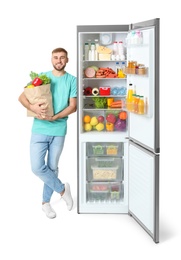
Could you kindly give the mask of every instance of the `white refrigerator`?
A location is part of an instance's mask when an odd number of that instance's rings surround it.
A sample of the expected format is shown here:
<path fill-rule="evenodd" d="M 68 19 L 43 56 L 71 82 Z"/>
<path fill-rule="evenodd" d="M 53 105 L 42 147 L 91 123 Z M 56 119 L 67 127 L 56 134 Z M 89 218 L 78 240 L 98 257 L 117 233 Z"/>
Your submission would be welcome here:
<path fill-rule="evenodd" d="M 90 213 L 103 213 L 127 214 L 133 217 L 145 230 L 152 238 L 155 243 L 159 243 L 159 158 L 160 154 L 159 105 L 159 32 L 160 18 L 128 25 L 77 25 L 77 72 L 78 94 L 77 123 L 78 129 L 77 133 L 78 137 L 78 214 Z M 139 112 L 141 108 L 143 108 L 143 113 Z"/>

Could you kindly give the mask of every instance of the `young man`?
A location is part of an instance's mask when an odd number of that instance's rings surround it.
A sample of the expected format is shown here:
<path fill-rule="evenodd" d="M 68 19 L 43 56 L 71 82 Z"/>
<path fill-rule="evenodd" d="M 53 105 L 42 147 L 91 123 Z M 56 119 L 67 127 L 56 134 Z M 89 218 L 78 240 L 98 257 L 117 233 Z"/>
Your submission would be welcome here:
<path fill-rule="evenodd" d="M 70 187 L 68 183 L 63 184 L 58 177 L 59 170 L 58 165 L 61 153 L 63 149 L 65 137 L 67 132 L 67 120 L 69 114 L 76 112 L 76 100 L 77 94 L 76 77 L 65 71 L 66 64 L 68 63 L 68 54 L 66 50 L 62 48 L 57 48 L 52 51 L 51 61 L 54 69 L 45 73 L 51 80 L 51 85 L 52 99 L 54 111 L 54 116 L 46 116 L 46 110 L 41 107 L 42 104 L 38 103 L 33 105 L 29 102 L 23 92 L 19 97 L 20 103 L 27 109 L 33 111 L 37 115 L 33 121 L 30 145 L 30 155 L 32 172 L 42 180 L 44 184 L 43 188 L 42 203 L 42 208 L 48 218 L 55 218 L 56 214 L 50 203 L 51 197 L 54 191 L 60 194 L 65 201 L 67 205 L 68 210 L 71 210 L 73 206 L 73 200 L 71 194 Z"/>

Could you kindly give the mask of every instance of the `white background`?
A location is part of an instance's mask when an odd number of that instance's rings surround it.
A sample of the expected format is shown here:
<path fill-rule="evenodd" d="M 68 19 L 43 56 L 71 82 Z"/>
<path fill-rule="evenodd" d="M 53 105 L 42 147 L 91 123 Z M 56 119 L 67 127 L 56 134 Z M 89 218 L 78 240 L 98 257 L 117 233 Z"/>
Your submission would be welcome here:
<path fill-rule="evenodd" d="M 35 1 L 7 0 L 0 3 L 0 65 L 1 93 L 0 98 L 1 124 L 0 195 L 0 236 L 1 242 L 0 259 L 6 260 L 15 259 L 21 260 L 38 259 L 75 259 L 127 259 L 136 258 L 142 260 L 171 258 L 180 259 L 181 224 L 180 201 L 181 197 L 180 138 L 180 71 L 180 9 L 176 0 L 169 1 L 162 4 L 158 1 L 123 1 L 117 0 L 106 2 L 96 0 L 86 1 L 68 1 L 53 0 Z M 69 118 L 67 136 L 64 150 L 60 161 L 61 175 L 62 181 L 67 181 L 71 184 L 75 205 L 72 211 L 68 212 L 64 203 L 59 200 L 58 194 L 53 195 L 52 204 L 57 213 L 57 218 L 52 220 L 46 218 L 41 208 L 42 182 L 31 173 L 29 159 L 29 142 L 32 122 L 32 118 L 27 118 L 25 110 L 18 101 L 18 97 L 29 80 L 30 71 L 40 72 L 52 69 L 50 58 L 52 49 L 60 46 L 68 49 L 70 61 L 65 69 L 76 76 L 76 25 L 85 25 L 128 24 L 152 19 L 160 17 L 160 95 L 161 117 L 160 121 L 161 131 L 160 188 L 160 243 L 155 244 L 151 238 L 129 215 L 89 214 L 77 214 L 76 202 L 77 198 L 77 151 L 76 114 L 72 114 Z"/>

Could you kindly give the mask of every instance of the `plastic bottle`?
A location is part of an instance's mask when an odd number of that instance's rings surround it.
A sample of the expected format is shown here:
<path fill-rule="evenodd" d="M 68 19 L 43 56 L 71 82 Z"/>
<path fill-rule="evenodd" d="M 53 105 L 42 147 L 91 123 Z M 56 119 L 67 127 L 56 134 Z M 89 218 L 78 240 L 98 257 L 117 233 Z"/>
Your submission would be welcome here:
<path fill-rule="evenodd" d="M 99 44 L 99 40 L 97 39 L 94 40 L 95 44 L 95 60 L 99 60 L 98 51 Z"/>
<path fill-rule="evenodd" d="M 121 64 L 120 68 L 118 72 L 118 78 L 125 78 L 126 77 L 125 72 L 125 62 L 121 62 Z"/>
<path fill-rule="evenodd" d="M 84 60 L 89 60 L 89 43 L 86 42 L 84 46 Z"/>
<path fill-rule="evenodd" d="M 142 32 L 141 33 L 138 29 L 138 31 L 136 31 L 137 39 L 137 44 L 142 44 L 143 43 Z"/>
<path fill-rule="evenodd" d="M 94 61 L 95 59 L 95 43 L 91 43 L 91 60 Z"/>
<path fill-rule="evenodd" d="M 118 45 L 118 49 L 119 59 L 121 60 L 125 60 L 124 49 L 123 42 L 121 41 L 119 41 Z"/>
<path fill-rule="evenodd" d="M 119 75 L 120 67 L 119 62 L 116 62 L 116 71 L 117 77 Z"/>
<path fill-rule="evenodd" d="M 99 41 L 100 40 L 96 39 L 93 41 L 95 42 L 95 46 L 96 50 L 98 49 L 99 45 Z"/>
<path fill-rule="evenodd" d="M 138 105 L 140 97 L 139 95 L 135 95 L 134 104 L 134 113 L 138 113 Z"/>
<path fill-rule="evenodd" d="M 89 45 L 89 51 L 91 48 L 91 39 L 87 39 L 87 41 Z"/>
<path fill-rule="evenodd" d="M 89 48 L 88 59 L 90 62 L 92 59 L 92 52 Z"/>
<path fill-rule="evenodd" d="M 144 110 L 145 106 L 144 101 L 144 96 L 140 96 L 138 104 L 138 114 L 144 114 Z"/>
<path fill-rule="evenodd" d="M 113 46 L 113 53 L 115 56 L 115 58 L 118 54 L 119 56 L 118 50 L 118 46 L 117 41 L 114 41 Z"/>
<path fill-rule="evenodd" d="M 134 108 L 135 102 L 136 94 L 132 94 L 132 102 L 130 108 L 131 106 L 131 112 L 135 112 L 135 106 Z"/>
<path fill-rule="evenodd" d="M 128 111 L 131 111 L 132 110 L 132 106 L 133 96 L 132 97 L 133 93 L 133 88 L 131 83 L 130 82 L 128 92 L 126 100 L 126 107 Z"/>

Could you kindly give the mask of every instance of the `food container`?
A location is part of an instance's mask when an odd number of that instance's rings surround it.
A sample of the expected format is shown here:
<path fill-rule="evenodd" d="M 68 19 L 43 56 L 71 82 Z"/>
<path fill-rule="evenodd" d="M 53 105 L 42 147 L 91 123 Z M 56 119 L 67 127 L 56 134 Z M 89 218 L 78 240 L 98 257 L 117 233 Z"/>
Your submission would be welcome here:
<path fill-rule="evenodd" d="M 135 74 L 136 73 L 136 69 L 134 68 L 125 67 L 125 74 Z"/>
<path fill-rule="evenodd" d="M 108 168 L 110 167 L 102 168 L 96 167 L 92 167 L 93 173 L 93 179 L 96 180 L 115 180 L 117 176 L 117 171 L 118 167 L 112 167 Z"/>
<path fill-rule="evenodd" d="M 93 145 L 92 147 L 93 151 L 93 155 L 104 155 L 104 151 L 105 147 L 101 145 Z"/>
<path fill-rule="evenodd" d="M 111 156 L 106 156 L 100 157 L 102 156 L 97 156 L 95 157 L 88 157 L 86 160 L 86 168 L 87 180 L 91 182 L 94 181 L 115 181 L 122 180 L 123 176 L 124 163 L 122 158 L 115 157 Z M 103 154 L 106 155 L 106 154 L 107 153 Z"/>
<path fill-rule="evenodd" d="M 113 200 L 119 200 L 120 198 L 120 194 L 121 190 L 120 183 L 112 183 L 110 186 L 110 199 Z"/>
<path fill-rule="evenodd" d="M 117 155 L 118 153 L 118 146 L 116 145 L 110 145 L 106 146 L 106 154 L 109 155 Z"/>
<path fill-rule="evenodd" d="M 146 68 L 144 67 L 142 68 L 136 68 L 136 74 L 141 75 L 145 75 L 146 73 Z"/>
<path fill-rule="evenodd" d="M 111 89 L 111 87 L 99 87 L 99 94 L 102 95 L 110 95 Z"/>
<path fill-rule="evenodd" d="M 109 187 L 109 183 L 97 182 L 93 182 L 88 184 L 89 186 L 88 190 L 89 190 L 88 194 L 88 198 L 90 201 L 107 200 L 109 199 L 110 193 Z"/>

